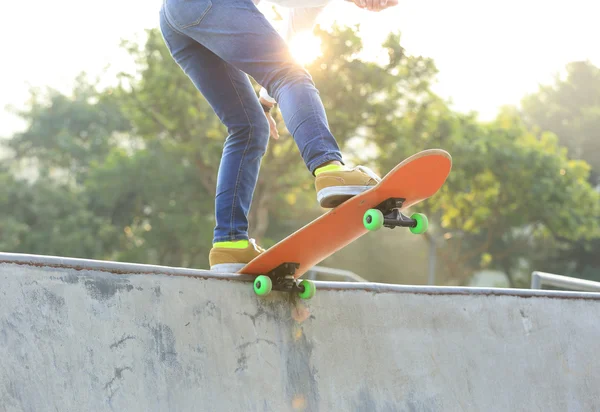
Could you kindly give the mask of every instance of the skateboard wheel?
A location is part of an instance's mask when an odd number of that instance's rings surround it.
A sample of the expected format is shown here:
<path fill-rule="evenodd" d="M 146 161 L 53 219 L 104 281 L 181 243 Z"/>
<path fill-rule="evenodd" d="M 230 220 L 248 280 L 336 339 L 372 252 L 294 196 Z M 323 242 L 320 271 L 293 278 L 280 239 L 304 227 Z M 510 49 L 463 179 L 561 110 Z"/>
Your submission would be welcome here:
<path fill-rule="evenodd" d="M 268 276 L 260 275 L 255 279 L 254 284 L 254 290 L 256 294 L 260 296 L 264 296 L 270 293 L 272 289 L 272 280 Z"/>
<path fill-rule="evenodd" d="M 363 224 L 366 229 L 373 231 L 377 230 L 383 227 L 384 219 L 383 213 L 377 209 L 370 209 L 365 212 L 363 219 Z"/>
<path fill-rule="evenodd" d="M 300 287 L 304 287 L 304 290 L 298 294 L 300 298 L 305 299 L 309 299 L 311 298 L 315 295 L 316 289 L 315 283 L 311 281 L 306 279 L 301 281 L 299 285 Z"/>
<path fill-rule="evenodd" d="M 415 213 L 410 217 L 415 220 L 416 220 L 416 224 L 414 227 L 410 227 L 410 231 L 414 234 L 421 234 L 426 232 L 428 228 L 428 220 L 426 216 L 426 215 L 419 213 Z"/>

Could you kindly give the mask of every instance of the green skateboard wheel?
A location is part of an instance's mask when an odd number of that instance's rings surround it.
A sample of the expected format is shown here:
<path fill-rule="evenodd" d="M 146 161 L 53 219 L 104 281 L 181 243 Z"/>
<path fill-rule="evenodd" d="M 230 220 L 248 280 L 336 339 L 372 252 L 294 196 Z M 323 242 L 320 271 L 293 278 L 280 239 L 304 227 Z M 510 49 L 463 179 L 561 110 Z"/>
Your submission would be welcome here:
<path fill-rule="evenodd" d="M 272 289 L 272 280 L 268 276 L 260 275 L 261 276 L 257 276 L 254 282 L 254 290 L 256 294 L 260 296 L 264 296 L 270 293 Z"/>
<path fill-rule="evenodd" d="M 315 295 L 316 289 L 315 283 L 310 280 L 305 279 L 301 281 L 299 285 L 300 287 L 304 287 L 304 290 L 298 294 L 300 298 L 305 299 L 309 299 L 311 298 Z"/>
<path fill-rule="evenodd" d="M 414 234 L 421 234 L 426 232 L 428 228 L 428 221 L 427 217 L 423 214 L 419 213 L 414 213 L 411 217 L 411 218 L 416 220 L 416 224 L 414 227 L 410 227 L 410 231 Z"/>
<path fill-rule="evenodd" d="M 366 229 L 371 231 L 375 231 L 383 227 L 384 219 L 383 213 L 377 209 L 370 209 L 365 212 L 363 219 L 363 224 Z"/>

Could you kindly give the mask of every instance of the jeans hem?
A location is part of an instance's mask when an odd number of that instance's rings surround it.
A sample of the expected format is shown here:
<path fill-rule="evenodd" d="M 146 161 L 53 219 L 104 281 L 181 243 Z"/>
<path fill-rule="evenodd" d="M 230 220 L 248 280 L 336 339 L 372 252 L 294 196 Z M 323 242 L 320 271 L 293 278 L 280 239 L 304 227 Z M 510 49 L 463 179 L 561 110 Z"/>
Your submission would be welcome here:
<path fill-rule="evenodd" d="M 213 243 L 234 241 L 241 240 L 249 240 L 249 239 L 248 235 L 235 235 L 231 236 L 222 236 L 214 237 L 213 242 Z"/>
<path fill-rule="evenodd" d="M 340 153 L 327 153 L 310 162 L 307 166 L 309 170 L 313 176 L 316 169 L 321 165 L 327 162 L 332 161 L 338 161 L 344 165 L 345 164 Z"/>

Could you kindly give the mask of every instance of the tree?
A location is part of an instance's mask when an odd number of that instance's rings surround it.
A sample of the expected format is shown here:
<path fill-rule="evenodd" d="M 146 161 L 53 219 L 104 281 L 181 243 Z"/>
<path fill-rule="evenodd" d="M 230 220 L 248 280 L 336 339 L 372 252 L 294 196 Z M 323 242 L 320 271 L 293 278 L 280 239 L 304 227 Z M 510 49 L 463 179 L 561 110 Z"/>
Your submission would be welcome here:
<path fill-rule="evenodd" d="M 58 183 L 47 177 L 42 177 L 33 182 L 15 178 L 6 170 L 0 170 L 0 181 L 3 189 L 0 193 L 0 250 L 13 252 L 76 257 L 109 257 L 114 243 L 118 238 L 118 231 L 102 217 L 89 210 L 86 194 L 65 184 Z"/>
<path fill-rule="evenodd" d="M 515 111 L 505 110 L 490 125 L 467 126 L 452 148 L 455 166 L 447 186 L 434 200 L 432 209 L 441 211 L 441 226 L 447 246 L 442 253 L 449 275 L 460 283 L 465 266 L 473 268 L 493 267 L 505 271 L 512 281 L 511 271 L 517 268 L 540 239 L 561 239 L 589 241 L 600 236 L 600 198 L 588 182 L 590 167 L 585 161 L 568 159 L 565 149 L 558 145 L 558 139 L 550 133 L 535 134 L 528 130 Z"/>
<path fill-rule="evenodd" d="M 577 159 L 582 159 L 592 165 L 591 182 L 596 185 L 600 185 L 600 68 L 594 66 L 588 61 L 579 61 L 570 63 L 566 67 L 566 77 L 557 76 L 553 85 L 541 85 L 538 91 L 525 97 L 522 102 L 522 114 L 527 124 L 545 131 L 550 131 L 557 135 L 561 144 L 569 149 L 569 157 Z"/>
<path fill-rule="evenodd" d="M 14 153 L 13 159 L 21 161 L 29 159 L 36 162 L 32 165 L 41 176 L 61 174 L 64 178 L 79 183 L 84 179 L 91 163 L 104 158 L 113 147 L 121 144 L 122 133 L 130 129 L 128 121 L 121 113 L 117 100 L 108 93 L 99 95 L 95 84 L 90 83 L 83 73 L 76 79 L 72 95 L 68 96 L 51 89 L 46 91 L 32 90 L 28 109 L 17 113 L 29 124 L 24 132 L 15 134 L 6 144 Z"/>
<path fill-rule="evenodd" d="M 139 68 L 134 74 L 121 74 L 119 87 L 100 91 L 80 78 L 71 97 L 57 93 L 33 95 L 31 110 L 23 114 L 30 126 L 10 142 L 19 163 L 28 160 L 42 171 L 18 196 L 8 190 L 0 201 L 0 211 L 11 218 L 0 229 L 6 235 L 5 249 L 39 254 L 53 244 L 55 254 L 181 266 L 206 267 L 213 232 L 215 180 L 226 131 L 206 101 L 171 58 L 157 30 L 151 30 L 144 45 L 124 43 Z M 430 217 L 431 230 L 424 238 L 440 244 L 447 283 L 464 283 L 473 271 L 485 267 L 498 267 L 512 274 L 529 253 L 540 253 L 539 245 L 576 241 L 587 242 L 597 235 L 597 195 L 586 181 L 590 172 L 586 162 L 568 159 L 552 134 L 532 131 L 512 112 L 506 111 L 492 124 L 481 124 L 474 115 L 456 114 L 429 89 L 438 71 L 431 59 L 410 55 L 401 47 L 399 34 L 391 34 L 383 45 L 389 56 L 384 63 L 366 62 L 357 57 L 362 45 L 355 29 L 334 27 L 330 32 L 315 30 L 322 39 L 323 53 L 309 68 L 327 109 L 330 125 L 349 163 L 370 164 L 382 175 L 412 153 L 437 146 L 451 152 L 455 165 L 447 183 L 437 195 L 418 206 Z M 295 144 L 276 110 L 281 139 L 270 143 L 262 167 L 250 217 L 251 234 L 268 247 L 323 212 L 316 204 L 312 175 L 307 172 Z M 406 236 L 389 233 L 365 237 L 324 262 L 352 270 L 372 280 L 402 282 L 393 259 L 369 259 L 364 256 L 398 256 L 398 249 L 406 251 Z M 422 237 L 412 237 L 411 253 L 422 258 L 401 260 L 414 273 L 422 273 L 427 251 L 416 244 Z M 24 184 L 5 170 L 6 188 Z"/>
<path fill-rule="evenodd" d="M 568 156 L 573 159 L 583 159 L 591 165 L 589 180 L 600 191 L 600 69 L 587 61 L 576 61 L 566 65 L 566 76 L 556 76 L 554 84 L 540 86 L 538 91 L 525 97 L 522 102 L 522 116 L 529 126 L 542 131 L 552 132 L 558 137 L 560 144 L 568 148 Z M 597 252 L 600 247 L 600 239 L 575 241 L 571 239 L 561 239 L 545 246 L 553 253 L 539 253 L 535 264 L 537 269 L 600 281 L 600 256 Z M 571 200 L 568 205 L 573 205 Z"/>

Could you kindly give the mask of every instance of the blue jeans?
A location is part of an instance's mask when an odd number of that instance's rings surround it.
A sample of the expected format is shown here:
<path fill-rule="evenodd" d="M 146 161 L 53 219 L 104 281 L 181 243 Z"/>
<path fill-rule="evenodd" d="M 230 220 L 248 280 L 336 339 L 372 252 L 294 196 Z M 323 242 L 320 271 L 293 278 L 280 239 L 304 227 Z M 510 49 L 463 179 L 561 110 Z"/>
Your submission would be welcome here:
<path fill-rule="evenodd" d="M 305 164 L 312 174 L 319 165 L 335 160 L 343 162 L 337 142 L 330 131 L 323 105 L 310 74 L 293 59 L 285 42 L 251 0 L 164 0 L 160 13 L 160 26 L 164 40 L 173 58 L 203 95 L 228 131 L 218 172 L 215 203 L 216 219 L 213 242 L 248 239 L 248 215 L 258 176 L 261 160 L 266 151 L 270 132 L 269 125 L 261 105 L 248 77 L 249 74 L 277 101 L 287 128 L 295 140 Z"/>

